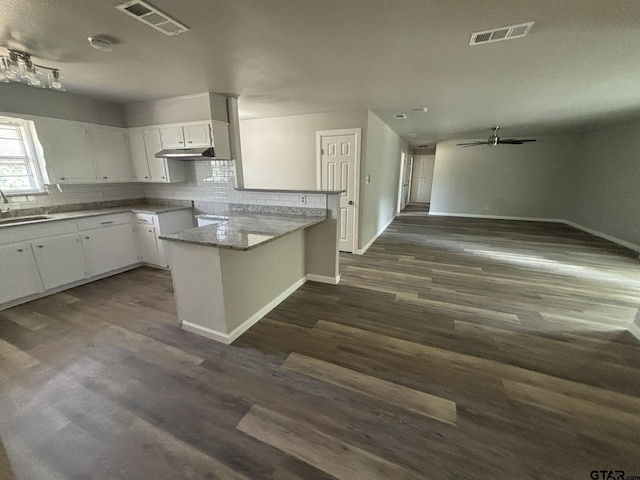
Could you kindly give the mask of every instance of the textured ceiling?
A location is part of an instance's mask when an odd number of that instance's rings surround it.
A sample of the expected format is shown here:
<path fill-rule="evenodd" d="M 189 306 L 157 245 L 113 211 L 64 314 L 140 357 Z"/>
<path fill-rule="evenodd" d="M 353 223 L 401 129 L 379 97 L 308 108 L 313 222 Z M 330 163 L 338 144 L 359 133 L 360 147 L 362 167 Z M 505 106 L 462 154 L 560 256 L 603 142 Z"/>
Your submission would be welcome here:
<path fill-rule="evenodd" d="M 122 103 L 211 91 L 240 95 L 241 118 L 263 117 L 353 109 L 371 109 L 413 145 L 431 143 L 438 139 L 488 137 L 492 124 L 503 125 L 503 136 L 582 132 L 603 124 L 640 115 L 640 3 L 636 0 L 439 0 L 182 0 L 153 0 L 149 2 L 192 29 L 178 37 L 168 37 L 117 11 L 113 0 L 0 0 L 0 46 L 22 49 L 32 53 L 40 63 L 61 68 L 69 91 Z M 471 47 L 467 45 L 472 32 L 535 20 L 536 24 L 526 38 Z M 87 37 L 99 34 L 111 35 L 119 42 L 112 53 L 102 53 L 89 47 Z M 392 113 L 407 112 L 408 120 L 392 120 Z M 413 107 L 430 107 L 427 113 L 410 112 Z"/>

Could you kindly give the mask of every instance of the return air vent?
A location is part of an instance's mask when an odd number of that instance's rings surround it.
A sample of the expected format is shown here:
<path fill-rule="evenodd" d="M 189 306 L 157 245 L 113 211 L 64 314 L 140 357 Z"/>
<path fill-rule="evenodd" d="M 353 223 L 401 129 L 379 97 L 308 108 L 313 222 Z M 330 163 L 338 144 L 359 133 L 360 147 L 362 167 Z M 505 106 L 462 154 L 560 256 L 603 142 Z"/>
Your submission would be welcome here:
<path fill-rule="evenodd" d="M 484 31 L 473 33 L 469 45 L 473 46 L 481 44 L 514 39 L 526 36 L 535 22 L 526 23 L 515 25 Z"/>
<path fill-rule="evenodd" d="M 396 119 L 406 119 L 408 118 L 406 114 L 400 113 L 398 114 L 393 114 L 393 118 Z"/>
<path fill-rule="evenodd" d="M 167 35 L 176 35 L 188 31 L 189 28 L 178 22 L 142 0 L 133 0 L 116 6 L 117 9 L 133 17 L 151 27 Z"/>

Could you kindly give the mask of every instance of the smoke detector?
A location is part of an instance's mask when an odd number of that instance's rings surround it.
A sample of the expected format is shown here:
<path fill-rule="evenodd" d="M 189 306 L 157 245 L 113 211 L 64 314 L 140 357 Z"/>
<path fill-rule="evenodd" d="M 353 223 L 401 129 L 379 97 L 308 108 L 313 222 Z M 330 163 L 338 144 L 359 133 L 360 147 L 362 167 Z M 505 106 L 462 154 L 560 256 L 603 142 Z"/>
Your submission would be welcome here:
<path fill-rule="evenodd" d="M 114 42 L 110 39 L 106 37 L 102 36 L 96 36 L 88 38 L 89 43 L 94 49 L 105 52 L 112 52 Z"/>

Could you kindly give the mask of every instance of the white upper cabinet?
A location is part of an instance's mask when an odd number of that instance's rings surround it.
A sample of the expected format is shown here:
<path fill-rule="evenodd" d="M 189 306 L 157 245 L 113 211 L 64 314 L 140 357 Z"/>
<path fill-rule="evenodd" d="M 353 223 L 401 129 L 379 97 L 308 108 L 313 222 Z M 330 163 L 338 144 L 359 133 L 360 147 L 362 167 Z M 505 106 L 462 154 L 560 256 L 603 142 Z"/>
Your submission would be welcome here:
<path fill-rule="evenodd" d="M 163 149 L 168 149 L 185 148 L 185 138 L 183 128 L 182 126 L 173 126 L 171 127 L 166 127 L 160 128 L 161 141 L 161 145 Z"/>
<path fill-rule="evenodd" d="M 209 123 L 200 124 L 184 126 L 184 135 L 186 143 L 186 147 L 207 147 L 212 145 L 211 131 L 211 127 Z"/>
<path fill-rule="evenodd" d="M 183 162 L 154 157 L 156 153 L 163 149 L 160 132 L 159 128 L 145 128 L 137 130 L 130 130 L 128 135 L 129 149 L 129 153 L 132 160 L 135 181 L 142 182 L 167 183 L 170 182 L 182 182 L 186 181 L 185 166 Z"/>
<path fill-rule="evenodd" d="M 132 181 L 131 165 L 129 152 L 127 146 L 124 129 L 92 126 L 88 129 L 96 163 L 98 180 L 100 182 L 128 182 Z"/>
<path fill-rule="evenodd" d="M 191 124 L 179 126 L 168 126 L 160 128 L 161 140 L 163 149 L 203 147 L 212 146 L 211 123 L 206 123 Z"/>
<path fill-rule="evenodd" d="M 147 154 L 145 146 L 144 135 L 143 131 L 130 131 L 127 138 L 128 142 L 129 153 L 132 163 L 133 176 L 135 181 L 140 182 L 151 182 L 149 167 L 147 160 Z"/>
<path fill-rule="evenodd" d="M 97 176 L 92 145 L 86 127 L 70 122 L 51 120 L 42 120 L 38 119 L 35 123 L 39 141 L 42 145 L 46 160 L 47 172 L 52 183 L 93 183 L 97 182 Z"/>

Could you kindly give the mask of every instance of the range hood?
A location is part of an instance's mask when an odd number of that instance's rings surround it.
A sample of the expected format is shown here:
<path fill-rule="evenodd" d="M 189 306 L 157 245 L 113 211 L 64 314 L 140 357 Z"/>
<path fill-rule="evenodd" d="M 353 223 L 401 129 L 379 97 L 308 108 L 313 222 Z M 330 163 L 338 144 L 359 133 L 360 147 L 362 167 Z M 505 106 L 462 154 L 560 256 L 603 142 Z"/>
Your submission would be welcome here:
<path fill-rule="evenodd" d="M 209 160 L 216 159 L 214 149 L 213 147 L 200 147 L 198 148 L 165 149 L 155 154 L 155 157 L 160 158 L 168 158 L 178 160 Z"/>

